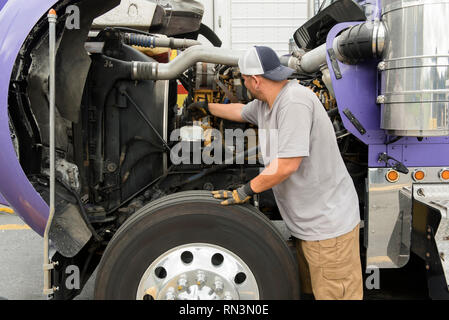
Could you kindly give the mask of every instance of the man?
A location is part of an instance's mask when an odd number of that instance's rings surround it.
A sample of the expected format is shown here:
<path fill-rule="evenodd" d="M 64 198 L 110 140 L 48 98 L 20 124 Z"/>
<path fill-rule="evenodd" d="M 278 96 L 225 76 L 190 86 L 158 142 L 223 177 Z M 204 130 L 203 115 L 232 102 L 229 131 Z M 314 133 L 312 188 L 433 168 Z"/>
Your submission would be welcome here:
<path fill-rule="evenodd" d="M 359 225 L 360 219 L 357 194 L 351 178 L 341 157 L 332 124 L 323 106 L 312 91 L 300 85 L 296 80 L 288 81 L 288 77 L 293 73 L 292 69 L 282 66 L 276 53 L 268 47 L 256 46 L 245 53 L 239 61 L 239 67 L 244 79 L 246 87 L 256 99 L 246 105 L 240 104 L 216 104 L 204 102 L 191 104 L 188 109 L 191 115 L 204 115 L 209 113 L 220 118 L 241 122 L 249 122 L 258 126 L 259 130 L 275 130 L 277 137 L 274 144 L 267 138 L 262 139 L 259 132 L 260 150 L 270 150 L 270 154 L 262 152 L 265 168 L 258 176 L 243 186 L 233 191 L 213 191 L 215 198 L 225 199 L 223 205 L 246 203 L 255 194 L 272 188 L 283 220 L 296 240 L 302 292 L 312 293 L 316 299 L 362 299 L 363 293 L 361 266 L 359 251 Z M 277 152 L 272 152 L 277 146 Z"/>

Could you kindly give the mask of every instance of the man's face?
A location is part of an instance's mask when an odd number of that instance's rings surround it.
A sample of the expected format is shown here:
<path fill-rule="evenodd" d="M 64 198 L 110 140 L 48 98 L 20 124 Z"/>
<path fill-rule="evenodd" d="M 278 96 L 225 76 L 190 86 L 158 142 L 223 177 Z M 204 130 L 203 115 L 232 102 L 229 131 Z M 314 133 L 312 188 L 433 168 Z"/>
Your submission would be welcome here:
<path fill-rule="evenodd" d="M 258 99 L 263 101 L 263 96 L 261 95 L 260 86 L 260 80 L 257 79 L 256 76 L 252 76 L 242 75 L 242 76 L 244 80 L 244 84 L 245 86 L 254 98 Z"/>

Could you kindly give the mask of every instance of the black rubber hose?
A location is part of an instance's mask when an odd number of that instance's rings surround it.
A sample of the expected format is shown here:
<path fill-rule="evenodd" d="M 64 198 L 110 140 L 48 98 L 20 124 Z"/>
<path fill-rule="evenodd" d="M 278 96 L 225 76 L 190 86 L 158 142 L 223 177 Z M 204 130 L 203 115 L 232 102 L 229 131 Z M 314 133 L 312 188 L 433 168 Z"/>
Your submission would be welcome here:
<path fill-rule="evenodd" d="M 374 26 L 372 22 L 367 22 L 352 27 L 342 33 L 339 38 L 338 42 L 340 53 L 352 63 L 356 63 L 356 62 L 371 58 L 374 56 L 373 49 L 373 32 Z"/>
<path fill-rule="evenodd" d="M 134 33 L 150 36 L 154 36 L 153 34 L 148 32 L 132 28 L 126 27 L 115 27 L 112 29 L 117 29 L 125 32 Z"/>
<path fill-rule="evenodd" d="M 129 45 L 133 45 L 142 47 L 147 48 L 155 48 L 156 46 L 156 38 L 153 36 L 131 33 L 126 33 L 125 36 L 125 43 Z"/>
<path fill-rule="evenodd" d="M 125 200 L 123 201 L 118 205 L 108 211 L 106 215 L 108 215 L 112 213 L 122 207 L 135 198 L 140 194 L 160 180 L 165 178 L 170 170 L 170 168 L 166 173 L 157 178 L 153 180 L 148 184 L 130 196 Z"/>
<path fill-rule="evenodd" d="M 220 47 L 222 46 L 222 42 L 215 32 L 206 25 L 201 23 L 198 33 L 203 36 L 209 41 L 216 47 Z"/>
<path fill-rule="evenodd" d="M 227 164 L 225 160 L 225 163 L 206 169 L 182 181 L 173 187 L 179 187 L 184 185 L 198 180 L 204 177 L 205 176 L 223 169 L 228 167 L 232 165 L 236 159 L 246 158 L 249 155 L 255 152 L 257 152 L 258 148 L 257 146 L 243 152 L 233 156 L 232 163 Z"/>
<path fill-rule="evenodd" d="M 169 38 L 162 37 L 158 37 L 146 35 L 133 33 L 124 33 L 124 42 L 129 45 L 133 45 L 146 48 L 151 48 L 162 47 L 174 49 L 184 49 L 193 46 L 202 44 L 199 41 L 190 39 L 181 39 L 169 37 Z"/>
<path fill-rule="evenodd" d="M 156 154 L 160 154 L 160 152 L 156 151 L 151 151 L 140 158 L 129 168 L 123 177 L 121 183 L 122 186 L 129 181 L 129 176 L 136 170 L 135 168 L 140 164 L 145 163 L 149 163 L 151 162 L 147 161 L 150 156 L 154 156 Z M 127 176 L 126 178 L 125 180 L 125 176 Z"/>
<path fill-rule="evenodd" d="M 99 236 L 97 232 L 93 227 L 91 223 L 85 210 L 84 205 L 81 200 L 77 192 L 74 190 L 68 185 L 58 177 L 55 177 L 56 182 L 57 182 L 68 191 L 73 195 L 76 200 L 80 210 L 80 215 L 86 224 L 89 230 L 91 231 L 92 235 L 97 242 L 101 241 L 104 239 L 100 236 Z M 29 178 L 34 177 L 36 177 L 49 181 L 49 177 L 39 174 L 33 174 L 28 176 Z"/>
<path fill-rule="evenodd" d="M 85 210 L 84 205 L 81 200 L 77 192 L 75 191 L 61 180 L 57 178 L 55 179 L 67 190 L 72 193 L 76 200 L 80 209 L 80 213 L 82 218 L 91 232 L 94 239 L 98 242 L 102 241 L 103 239 L 97 232 L 92 225 Z"/>

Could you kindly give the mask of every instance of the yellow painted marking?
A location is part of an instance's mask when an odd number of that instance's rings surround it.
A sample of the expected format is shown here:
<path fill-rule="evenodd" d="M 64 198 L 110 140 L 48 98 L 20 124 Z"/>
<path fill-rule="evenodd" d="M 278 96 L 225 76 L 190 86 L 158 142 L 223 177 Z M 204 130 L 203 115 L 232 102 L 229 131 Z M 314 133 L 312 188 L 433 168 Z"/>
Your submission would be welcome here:
<path fill-rule="evenodd" d="M 184 103 L 184 101 L 187 97 L 189 95 L 185 94 L 178 94 L 177 99 L 177 103 L 178 107 L 182 107 Z"/>
<path fill-rule="evenodd" d="M 8 225 L 0 225 L 0 230 L 31 230 L 31 229 L 28 225 L 10 224 Z"/>
<path fill-rule="evenodd" d="M 8 213 L 10 214 L 14 214 L 14 213 L 13 209 L 6 207 L 0 207 L 0 212 Z"/>

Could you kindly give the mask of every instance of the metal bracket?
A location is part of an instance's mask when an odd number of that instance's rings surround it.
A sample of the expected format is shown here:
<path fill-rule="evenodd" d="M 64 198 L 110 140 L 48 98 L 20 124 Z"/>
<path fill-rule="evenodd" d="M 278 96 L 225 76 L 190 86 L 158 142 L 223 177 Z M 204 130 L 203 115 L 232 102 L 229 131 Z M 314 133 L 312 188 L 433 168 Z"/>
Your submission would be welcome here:
<path fill-rule="evenodd" d="M 171 152 L 171 149 L 167 143 L 164 139 L 159 133 L 148 118 L 143 111 L 135 102 L 129 95 L 126 91 L 127 90 L 122 90 L 120 93 L 125 96 L 134 107 L 142 118 L 152 130 L 161 142 L 166 151 Z"/>
<path fill-rule="evenodd" d="M 391 168 L 404 174 L 408 174 L 409 172 L 409 170 L 403 163 L 396 159 L 388 155 L 388 154 L 384 152 L 379 154 L 378 162 L 385 162 L 385 163 L 388 168 L 389 164 L 389 160 L 392 160 L 396 162 L 395 164 L 391 166 Z"/>
<path fill-rule="evenodd" d="M 331 47 L 328 51 L 329 56 L 332 66 L 335 76 L 337 80 L 342 78 L 342 76 L 338 63 L 335 52 Z"/>
<path fill-rule="evenodd" d="M 45 264 L 43 265 L 43 269 L 46 271 L 53 270 L 55 267 L 56 266 L 60 264 L 56 261 L 57 262 L 53 262 L 49 264 Z"/>
<path fill-rule="evenodd" d="M 59 290 L 59 287 L 54 287 L 50 289 L 44 289 L 43 292 L 44 295 L 52 295 L 57 291 Z"/>
<path fill-rule="evenodd" d="M 54 270 L 56 265 L 57 267 L 59 264 L 58 260 L 49 264 L 44 264 L 43 267 L 44 272 L 48 272 L 50 275 L 52 269 L 53 270 Z M 43 294 L 46 295 L 53 295 L 57 290 L 58 292 L 59 288 L 58 286 L 53 286 L 50 288 L 44 288 L 43 290 Z"/>
<path fill-rule="evenodd" d="M 366 130 L 363 126 L 359 121 L 347 107 L 343 112 L 348 119 L 354 126 L 362 135 L 366 134 Z"/>

